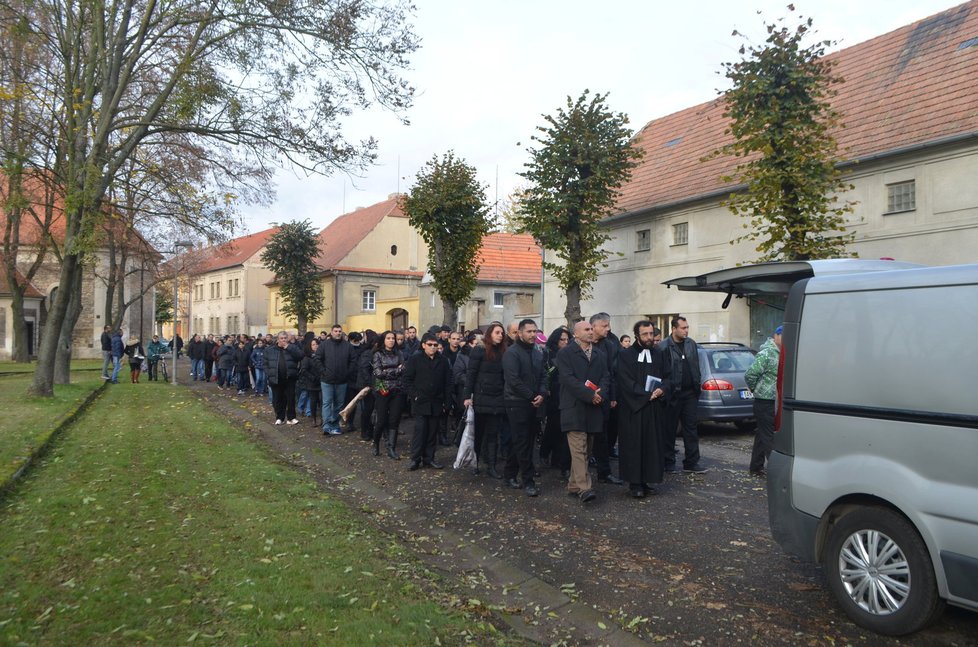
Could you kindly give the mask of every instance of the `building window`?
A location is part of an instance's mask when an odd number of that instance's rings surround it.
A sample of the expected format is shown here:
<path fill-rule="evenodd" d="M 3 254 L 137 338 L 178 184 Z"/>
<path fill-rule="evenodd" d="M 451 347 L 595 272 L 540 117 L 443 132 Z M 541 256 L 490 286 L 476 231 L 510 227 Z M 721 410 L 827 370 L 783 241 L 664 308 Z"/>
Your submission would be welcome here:
<path fill-rule="evenodd" d="M 915 210 L 915 180 L 901 182 L 887 185 L 887 214 L 911 211 Z"/>
<path fill-rule="evenodd" d="M 214 283 L 212 281 L 209 285 L 210 291 L 210 299 L 214 299 L 215 297 Z"/>
<path fill-rule="evenodd" d="M 501 292 L 493 292 L 493 307 L 498 308 L 504 308 L 504 303 L 505 293 Z"/>
<path fill-rule="evenodd" d="M 374 312 L 376 308 L 376 290 L 372 289 L 364 289 L 362 292 L 362 310 L 366 312 Z"/>
<path fill-rule="evenodd" d="M 216 281 L 218 282 L 215 282 L 216 298 L 220 299 L 221 297 L 221 285 L 220 281 Z"/>
<path fill-rule="evenodd" d="M 651 247 L 651 237 L 649 229 L 636 231 L 637 240 L 636 245 L 636 251 L 649 251 Z"/>
<path fill-rule="evenodd" d="M 687 221 L 682 223 L 673 224 L 673 245 L 684 245 L 688 244 L 688 225 Z"/>
<path fill-rule="evenodd" d="M 392 256 L 396 256 L 397 254 L 398 249 L 396 244 L 392 245 L 390 249 L 390 253 Z"/>
<path fill-rule="evenodd" d="M 233 296 L 239 296 L 239 279 L 234 279 L 233 284 L 234 282 Z"/>

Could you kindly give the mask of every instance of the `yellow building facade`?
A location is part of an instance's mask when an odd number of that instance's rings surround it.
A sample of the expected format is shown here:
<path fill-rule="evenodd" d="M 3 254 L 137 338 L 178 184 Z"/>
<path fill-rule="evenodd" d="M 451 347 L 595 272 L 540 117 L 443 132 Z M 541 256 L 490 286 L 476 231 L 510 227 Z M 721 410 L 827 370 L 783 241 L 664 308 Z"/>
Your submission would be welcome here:
<path fill-rule="evenodd" d="M 321 274 L 323 293 L 323 313 L 308 325 L 308 330 L 327 330 L 337 322 L 347 331 L 372 329 L 377 332 L 417 325 L 419 314 L 419 286 L 427 260 L 427 248 L 400 209 L 400 197 L 395 194 L 385 201 L 341 216 L 319 233 L 321 253 L 313 270 Z M 268 283 L 268 321 L 270 331 L 293 331 L 297 329 L 295 320 L 281 313 L 282 303 L 279 284 L 274 280 Z"/>

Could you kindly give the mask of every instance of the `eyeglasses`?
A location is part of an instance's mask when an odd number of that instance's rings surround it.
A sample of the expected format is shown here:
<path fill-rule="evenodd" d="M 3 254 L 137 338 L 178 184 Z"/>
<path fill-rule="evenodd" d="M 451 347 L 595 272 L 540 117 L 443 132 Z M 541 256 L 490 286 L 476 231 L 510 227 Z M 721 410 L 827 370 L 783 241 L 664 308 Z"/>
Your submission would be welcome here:
<path fill-rule="evenodd" d="M 435 347 L 439 346 L 439 343 L 437 342 L 426 342 L 425 345 L 431 347 Z"/>

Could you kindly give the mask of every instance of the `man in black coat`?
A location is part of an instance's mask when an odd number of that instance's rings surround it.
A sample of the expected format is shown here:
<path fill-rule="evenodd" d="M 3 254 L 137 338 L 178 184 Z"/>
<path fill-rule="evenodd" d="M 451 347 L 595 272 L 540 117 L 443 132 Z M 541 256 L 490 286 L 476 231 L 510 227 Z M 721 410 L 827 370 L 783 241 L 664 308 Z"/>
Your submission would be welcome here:
<path fill-rule="evenodd" d="M 543 353 L 534 346 L 538 329 L 532 318 L 519 321 L 516 341 L 503 356 L 504 392 L 504 402 L 512 436 L 513 447 L 507 459 L 504 475 L 511 488 L 524 488 L 527 496 L 534 497 L 540 494 L 534 480 L 534 467 L 532 462 L 533 446 L 539 425 L 536 413 L 543 404 L 548 391 L 547 387 Z M 522 482 L 516 479 L 521 473 Z"/>
<path fill-rule="evenodd" d="M 671 320 L 671 335 L 656 346 L 656 352 L 661 354 L 663 380 L 667 385 L 667 404 L 664 410 L 664 461 L 666 471 L 675 470 L 677 453 L 675 447 L 677 428 L 681 423 L 684 446 L 683 470 L 690 472 L 703 472 L 707 469 L 701 466 L 697 425 L 697 412 L 701 383 L 698 348 L 694 340 L 688 337 L 689 326 L 685 317 L 677 316 Z"/>
<path fill-rule="evenodd" d="M 206 382 L 210 382 L 213 374 L 214 352 L 217 346 L 213 334 L 209 334 L 204 341 L 204 378 Z"/>
<path fill-rule="evenodd" d="M 108 370 L 112 360 L 112 345 L 111 326 L 105 326 L 100 338 L 101 351 L 103 360 L 102 372 L 101 377 L 104 380 L 111 380 Z"/>
<path fill-rule="evenodd" d="M 619 472 L 621 478 L 629 483 L 632 496 L 640 499 L 655 491 L 650 484 L 662 483 L 663 477 L 663 452 L 662 427 L 657 418 L 660 410 L 654 403 L 665 394 L 661 379 L 662 372 L 661 355 L 654 352 L 652 321 L 643 320 L 636 323 L 634 327 L 635 342 L 619 354 L 617 365 L 618 424 L 620 449 Z"/>
<path fill-rule="evenodd" d="M 428 332 L 422 337 L 421 351 L 407 358 L 403 376 L 403 384 L 412 408 L 415 423 L 411 446 L 411 461 L 408 470 L 416 470 L 423 465 L 441 470 L 444 466 L 435 461 L 436 441 L 439 420 L 446 410 L 447 398 L 451 388 L 451 374 L 448 361 L 438 352 L 440 344 L 436 336 Z"/>
<path fill-rule="evenodd" d="M 557 353 L 556 364 L 561 392 L 560 405 L 561 429 L 566 433 L 571 456 L 571 472 L 568 484 L 568 492 L 579 496 L 582 503 L 593 500 L 595 496 L 587 466 L 587 458 L 595 437 L 601 434 L 603 422 L 602 408 L 603 394 L 609 392 L 610 376 L 606 355 L 592 347 L 594 336 L 591 324 L 585 320 L 575 324 L 573 334 L 575 340 Z"/>
<path fill-rule="evenodd" d="M 342 326 L 334 324 L 327 339 L 321 342 L 317 351 L 317 356 L 322 367 L 321 381 L 323 434 L 337 435 L 341 434 L 339 416 L 339 412 L 345 403 L 345 396 L 348 382 L 356 367 L 351 344 L 343 338 Z"/>
<path fill-rule="evenodd" d="M 599 482 L 621 485 L 623 481 L 611 474 L 610 457 L 618 455 L 614 448 L 617 442 L 617 411 L 618 403 L 616 379 L 618 355 L 621 348 L 619 339 L 611 330 L 610 314 L 600 311 L 589 318 L 594 334 L 594 347 L 604 353 L 607 357 L 610 376 L 610 387 L 604 398 L 602 409 L 604 418 L 602 436 L 594 439 L 593 455 L 595 460 Z"/>

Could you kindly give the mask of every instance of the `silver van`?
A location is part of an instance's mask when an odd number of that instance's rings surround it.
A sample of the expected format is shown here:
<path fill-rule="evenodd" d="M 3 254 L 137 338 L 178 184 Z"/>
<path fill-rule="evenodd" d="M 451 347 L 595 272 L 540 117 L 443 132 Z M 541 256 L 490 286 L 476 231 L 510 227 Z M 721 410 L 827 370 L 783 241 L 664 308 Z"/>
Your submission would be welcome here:
<path fill-rule="evenodd" d="M 978 611 L 978 393 L 974 387 L 978 369 L 978 265 L 926 267 L 890 261 L 835 260 L 760 264 L 667 281 L 682 290 L 717 291 L 734 296 L 787 294 L 779 385 L 780 424 L 768 470 L 769 515 L 773 536 L 788 552 L 823 565 L 830 589 L 843 609 L 858 624 L 881 634 L 900 635 L 914 632 L 937 618 L 946 603 Z"/>

